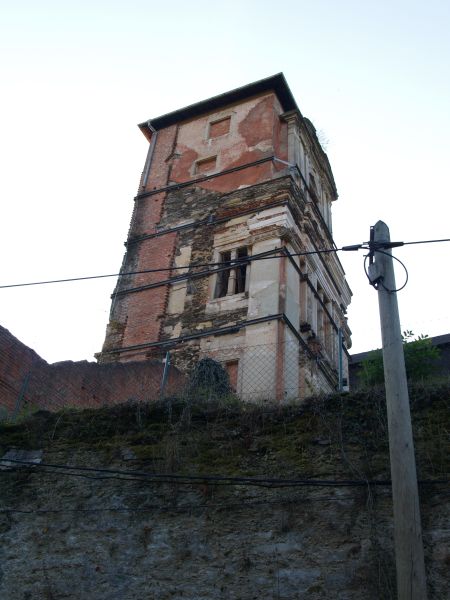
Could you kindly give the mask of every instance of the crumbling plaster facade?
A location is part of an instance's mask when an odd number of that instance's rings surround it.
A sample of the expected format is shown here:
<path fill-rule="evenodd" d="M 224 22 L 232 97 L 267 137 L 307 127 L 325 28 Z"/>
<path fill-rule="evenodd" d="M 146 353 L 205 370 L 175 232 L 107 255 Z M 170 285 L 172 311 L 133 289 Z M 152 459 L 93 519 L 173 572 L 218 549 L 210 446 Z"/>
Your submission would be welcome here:
<path fill-rule="evenodd" d="M 336 252 L 314 253 L 318 250 L 333 248 L 330 205 L 338 197 L 329 162 L 319 143 L 313 125 L 301 115 L 282 73 L 139 125 L 150 144 L 135 204 L 121 273 L 139 273 L 121 276 L 112 297 L 111 316 L 103 349 L 98 358 L 102 362 L 140 360 L 161 356 L 169 349 L 176 364 L 183 369 L 189 367 L 200 356 L 209 355 L 224 364 L 239 395 L 248 399 L 276 398 L 280 400 L 303 398 L 316 391 L 332 392 L 347 375 L 347 352 L 339 348 L 342 339 L 347 349 L 352 344 L 345 314 L 352 295 Z"/>

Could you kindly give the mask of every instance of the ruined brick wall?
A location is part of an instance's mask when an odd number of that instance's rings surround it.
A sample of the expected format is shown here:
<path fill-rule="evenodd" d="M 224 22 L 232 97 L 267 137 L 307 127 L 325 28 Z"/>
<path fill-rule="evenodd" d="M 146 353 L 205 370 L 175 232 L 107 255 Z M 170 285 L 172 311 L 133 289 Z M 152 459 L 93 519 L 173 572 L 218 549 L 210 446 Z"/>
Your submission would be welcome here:
<path fill-rule="evenodd" d="M 124 292 L 138 286 L 136 282 L 138 277 L 141 285 L 149 285 L 177 275 L 183 271 L 143 274 L 134 279 L 124 277 L 119 284 L 106 340 L 100 362 L 135 360 L 154 357 L 154 349 L 144 346 L 149 342 L 166 341 L 170 339 L 188 336 L 202 330 L 220 328 L 245 322 L 248 317 L 248 305 L 220 311 L 214 315 L 207 311 L 207 306 L 212 297 L 210 276 L 204 276 L 170 286 L 165 285 L 155 288 Z M 138 241 L 130 240 L 128 244 L 127 271 L 134 271 L 144 255 L 149 267 L 159 268 L 168 261 L 170 252 L 173 246 L 174 263 L 178 266 L 192 262 L 201 264 L 215 262 L 214 240 L 217 236 L 226 235 L 228 224 L 234 219 L 241 219 L 244 224 L 260 212 L 275 207 L 284 207 L 294 197 L 293 181 L 288 177 L 279 177 L 272 180 L 225 194 L 218 192 L 187 188 L 167 192 L 165 204 L 159 227 L 164 231 L 180 223 L 193 222 L 192 226 L 187 225 L 178 231 Z M 256 235 L 247 236 L 246 244 L 253 244 L 261 239 L 273 237 L 273 247 L 280 246 L 279 237 L 283 232 L 277 225 L 270 224 L 259 229 Z M 138 347 L 126 352 L 108 354 L 108 351 L 134 345 Z M 294 201 L 298 207 L 302 199 L 298 198 Z M 193 272 L 205 270 L 201 266 Z M 171 303 L 177 295 L 179 301 Z"/>
<path fill-rule="evenodd" d="M 37 408 L 56 410 L 66 407 L 95 407 L 125 402 L 129 400 L 144 401 L 158 399 L 164 368 L 163 362 L 157 360 L 135 363 L 101 365 L 84 361 L 75 362 L 67 361 L 53 364 L 49 364 L 16 338 L 5 328 L 0 327 L 0 406 L 6 414 L 12 415 Z M 169 377 L 165 390 L 169 394 L 184 388 L 186 378 L 172 366 L 169 372 Z"/>
<path fill-rule="evenodd" d="M 22 343 L 16 338 L 6 329 L 0 326 L 0 406 L 9 413 L 13 412 L 17 402 L 32 371 L 40 371 L 46 364 L 44 360 L 34 351 Z"/>
<path fill-rule="evenodd" d="M 352 295 L 336 255 L 314 253 L 333 244 L 331 233 L 331 202 L 338 197 L 328 160 L 319 143 L 313 125 L 286 101 L 287 87 L 241 88 L 238 96 L 232 92 L 149 121 L 140 126 L 150 145 L 134 208 L 122 273 L 137 273 L 120 277 L 112 298 L 111 315 L 102 352 L 97 355 L 100 363 L 124 362 L 153 359 L 170 346 L 176 366 L 188 370 L 197 358 L 213 350 L 215 358 L 224 365 L 237 360 L 238 395 L 242 398 L 254 351 L 244 352 L 242 348 L 267 345 L 276 362 L 263 369 L 268 380 L 261 385 L 261 391 L 281 399 L 291 398 L 307 388 L 304 375 L 299 383 L 299 365 L 291 364 L 291 376 L 288 384 L 282 353 L 291 333 L 310 361 L 321 359 L 326 364 L 314 383 L 325 392 L 336 389 L 338 331 L 342 331 L 348 347 L 351 335 L 344 313 Z M 305 273 L 311 273 L 308 306 L 300 306 L 299 289 Z M 250 258 L 245 266 L 232 262 L 241 256 Z M 297 257 L 303 251 L 309 255 L 302 263 L 302 271 Z M 280 259 L 257 264 L 267 254 Z M 307 349 L 312 338 L 316 347 L 314 352 Z M 304 313 L 310 311 L 312 318 L 308 324 Z M 219 267 L 211 272 L 212 263 Z M 276 379 L 276 391 L 271 390 Z"/>
<path fill-rule="evenodd" d="M 136 200 L 127 246 L 127 251 L 122 268 L 123 272 L 130 272 L 171 267 L 186 247 L 190 247 L 189 255 L 184 262 L 211 262 L 213 258 L 213 238 L 220 225 L 203 224 L 154 237 L 155 233 L 192 222 L 222 219 L 226 215 L 259 208 L 277 199 L 281 188 L 275 184 L 269 194 L 268 187 L 284 168 L 270 160 L 276 151 L 282 159 L 286 159 L 287 127 L 279 118 L 282 109 L 275 93 L 267 93 L 239 103 L 163 129 L 154 134 L 154 149 L 146 181 L 141 180 L 140 193 Z M 100 362 L 142 360 L 152 356 L 152 352 L 139 350 L 140 345 L 167 339 L 172 319 L 167 313 L 169 286 L 147 287 L 177 275 L 180 271 L 165 271 L 121 277 L 113 295 L 113 306 L 102 352 L 99 356 Z M 195 282 L 195 296 L 190 304 L 186 320 L 198 328 L 202 328 L 203 314 L 208 286 L 208 277 Z M 209 175 L 209 170 L 203 172 L 202 161 L 215 156 L 211 172 L 219 174 L 211 179 L 195 181 L 203 175 Z M 223 118 L 229 118 L 229 130 L 219 125 L 218 136 L 211 132 L 211 127 Z M 139 348 L 122 353 L 112 351 L 135 346 Z M 190 332 L 184 323 L 178 329 L 180 334 Z M 229 315 L 225 319 L 232 323 L 234 315 Z M 192 186 L 182 187 L 191 181 L 195 182 Z M 244 317 L 242 309 L 237 317 Z"/>

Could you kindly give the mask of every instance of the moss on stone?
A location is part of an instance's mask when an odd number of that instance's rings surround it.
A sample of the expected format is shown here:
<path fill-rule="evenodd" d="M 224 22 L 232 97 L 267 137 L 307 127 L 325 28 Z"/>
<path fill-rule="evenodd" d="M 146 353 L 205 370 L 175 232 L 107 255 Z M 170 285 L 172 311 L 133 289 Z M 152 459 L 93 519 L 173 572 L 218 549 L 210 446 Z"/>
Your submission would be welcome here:
<path fill-rule="evenodd" d="M 56 413 L 40 411 L 17 423 L 0 424 L 0 450 L 4 452 L 12 447 L 68 452 L 72 449 L 91 449 L 101 453 L 109 460 L 121 458 L 121 449 L 128 448 L 132 453 L 135 461 L 153 469 L 185 472 L 269 475 L 311 477 L 330 475 L 354 476 L 355 472 L 368 477 L 386 477 L 389 469 L 385 397 L 379 389 L 313 399 L 301 406 L 257 406 L 239 403 L 211 402 L 175 398 L 151 404 L 130 403 L 93 410 L 66 410 Z M 449 386 L 425 387 L 411 389 L 411 399 L 418 469 L 420 478 L 441 476 L 449 471 L 450 461 L 447 449 L 447 433 Z"/>

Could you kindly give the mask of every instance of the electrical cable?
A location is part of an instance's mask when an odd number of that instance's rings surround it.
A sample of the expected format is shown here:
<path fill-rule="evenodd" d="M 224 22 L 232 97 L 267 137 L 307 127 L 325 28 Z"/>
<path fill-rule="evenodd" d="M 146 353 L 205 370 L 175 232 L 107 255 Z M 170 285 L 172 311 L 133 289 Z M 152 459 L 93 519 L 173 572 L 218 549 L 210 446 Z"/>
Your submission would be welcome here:
<path fill-rule="evenodd" d="M 327 487 L 358 487 L 370 485 L 381 486 L 391 486 L 391 480 L 370 480 L 366 479 L 356 480 L 347 479 L 337 480 L 303 479 L 289 479 L 261 477 L 230 476 L 206 474 L 186 474 L 150 473 L 143 471 L 134 471 L 119 469 L 111 469 L 80 466 L 73 466 L 61 464 L 38 463 L 13 459 L 0 459 L 0 463 L 11 463 L 39 469 L 52 469 L 45 471 L 54 474 L 59 474 L 81 476 L 85 474 L 97 474 L 108 475 L 112 477 L 98 477 L 97 479 L 110 479 L 142 481 L 148 480 L 154 483 L 172 483 L 184 485 L 207 482 L 216 485 L 235 485 L 271 487 L 298 487 L 302 486 Z M 423 480 L 418 483 L 424 484 L 445 484 L 450 480 L 436 480 Z M 4 468 L 0 470 L 1 475 L 12 471 Z"/>
<path fill-rule="evenodd" d="M 0 289 L 50 284 L 71 282 L 114 277 L 124 277 L 133 275 L 164 272 L 185 269 L 191 269 L 201 267 L 223 267 L 228 265 L 232 267 L 242 264 L 247 264 L 255 260 L 264 260 L 277 259 L 287 256 L 286 255 L 275 255 L 263 256 L 255 255 L 242 258 L 238 258 L 227 261 L 203 263 L 194 263 L 183 266 L 175 266 L 142 270 L 120 273 L 107 274 L 60 279 L 20 283 L 14 284 L 0 285 Z M 327 253 L 340 251 L 342 249 L 336 248 L 317 250 L 290 254 L 290 256 L 305 256 L 309 255 Z M 274 248 L 271 252 L 281 251 L 283 248 Z M 212 270 L 211 274 L 215 273 Z"/>
<path fill-rule="evenodd" d="M 294 498 L 280 498 L 273 500 L 261 500 L 246 502 L 245 500 L 234 503 L 184 504 L 180 506 L 154 505 L 150 505 L 143 507 L 104 507 L 82 508 L 57 508 L 35 509 L 28 510 L 9 507 L 0 509 L 0 514 L 11 513 L 27 514 L 70 513 L 88 513 L 111 512 L 125 513 L 129 512 L 142 513 L 156 512 L 160 513 L 185 512 L 189 513 L 195 510 L 245 510 L 258 506 L 271 506 L 276 505 L 289 506 L 294 505 L 298 506 L 299 498 Z M 353 500 L 353 495 L 342 496 L 342 492 L 337 496 L 314 496 L 307 498 L 301 494 L 301 502 L 323 502 L 334 501 Z"/>
<path fill-rule="evenodd" d="M 407 242 L 403 242 L 402 245 L 424 244 L 433 243 L 446 242 L 450 242 L 450 238 L 446 238 L 447 239 L 422 240 L 418 241 Z"/>
<path fill-rule="evenodd" d="M 396 293 L 404 289 L 408 283 L 409 277 L 408 269 L 402 261 L 390 253 L 384 251 L 378 248 L 364 256 L 364 262 L 363 264 L 365 273 L 370 285 L 377 290 L 380 285 L 383 289 L 389 293 Z M 406 276 L 404 284 L 400 287 L 392 290 L 386 287 L 383 283 L 382 276 L 374 281 L 370 277 L 367 267 L 367 260 L 373 257 L 374 251 L 385 255 L 395 260 L 400 263 L 403 268 L 405 272 Z"/>
<path fill-rule="evenodd" d="M 266 260 L 279 259 L 287 256 L 283 254 L 281 255 L 259 256 L 257 255 L 244 258 L 227 261 L 203 263 L 195 263 L 183 266 L 172 266 L 168 267 L 116 273 L 58 279 L 28 282 L 0 285 L 0 289 L 62 283 L 82 281 L 115 277 L 123 277 L 142 274 L 164 272 L 185 269 L 191 269 L 201 267 L 222 267 L 227 265 L 234 266 L 241 264 L 246 264 L 256 260 Z M 361 244 L 349 245 L 338 248 L 327 248 L 319 250 L 309 251 L 294 253 L 290 253 L 290 257 L 316 255 L 344 251 L 356 251 L 362 249 L 369 249 L 369 242 L 365 242 Z M 388 244 L 382 244 L 380 248 L 375 250 L 380 252 L 384 249 L 406 245 L 445 242 L 449 242 L 450 238 L 444 239 L 426 240 L 407 242 L 392 242 Z M 273 252 L 282 250 L 280 248 L 275 248 Z"/>

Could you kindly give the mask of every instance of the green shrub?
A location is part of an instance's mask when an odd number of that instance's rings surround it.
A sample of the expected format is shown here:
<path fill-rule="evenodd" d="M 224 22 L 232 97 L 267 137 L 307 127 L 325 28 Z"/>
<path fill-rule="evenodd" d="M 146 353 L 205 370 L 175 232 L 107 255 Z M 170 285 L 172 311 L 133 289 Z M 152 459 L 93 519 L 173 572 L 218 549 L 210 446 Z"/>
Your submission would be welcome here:
<path fill-rule="evenodd" d="M 195 366 L 190 375 L 188 389 L 190 393 L 211 398 L 216 397 L 222 397 L 232 393 L 231 387 L 228 374 L 221 364 L 210 358 L 202 358 Z"/>
<path fill-rule="evenodd" d="M 406 372 L 408 380 L 413 381 L 420 381 L 427 380 L 436 374 L 437 368 L 437 361 L 440 356 L 440 349 L 432 344 L 431 339 L 426 335 L 421 334 L 415 339 L 412 331 L 406 330 L 402 334 Z M 362 363 L 362 368 L 360 379 L 363 384 L 369 386 L 379 384 L 384 382 L 384 375 L 382 350 L 373 350 Z"/>

